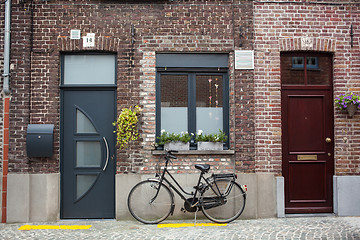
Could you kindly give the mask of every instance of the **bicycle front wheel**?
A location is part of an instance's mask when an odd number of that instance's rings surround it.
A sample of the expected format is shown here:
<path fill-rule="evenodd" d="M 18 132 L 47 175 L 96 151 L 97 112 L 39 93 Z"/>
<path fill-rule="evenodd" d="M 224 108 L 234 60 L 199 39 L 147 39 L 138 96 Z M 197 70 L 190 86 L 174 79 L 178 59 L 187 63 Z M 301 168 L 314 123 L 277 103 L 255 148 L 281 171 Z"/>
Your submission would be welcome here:
<path fill-rule="evenodd" d="M 132 188 L 129 194 L 128 199 L 128 208 L 132 216 L 139 221 L 146 224 L 155 224 L 160 222 L 164 220 L 168 217 L 171 212 L 174 205 L 174 199 L 172 194 L 167 186 L 157 181 L 153 180 L 146 180 L 139 183 Z"/>
<path fill-rule="evenodd" d="M 242 213 L 245 207 L 246 194 L 242 188 L 235 182 L 229 179 L 217 179 L 211 184 L 212 188 L 209 185 L 202 195 L 202 199 L 203 205 L 201 210 L 206 217 L 212 221 L 219 223 L 228 223 L 238 218 Z M 223 199 L 219 197 L 220 193 L 225 197 Z"/>

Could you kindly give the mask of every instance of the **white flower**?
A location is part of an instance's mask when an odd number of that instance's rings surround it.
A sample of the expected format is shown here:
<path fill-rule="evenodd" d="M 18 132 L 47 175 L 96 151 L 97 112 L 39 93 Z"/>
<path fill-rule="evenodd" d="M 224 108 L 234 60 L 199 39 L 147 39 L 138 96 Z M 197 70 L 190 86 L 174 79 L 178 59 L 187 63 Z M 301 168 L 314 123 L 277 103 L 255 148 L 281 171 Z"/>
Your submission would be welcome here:
<path fill-rule="evenodd" d="M 202 135 L 203 131 L 204 130 L 199 129 L 201 130 L 198 130 L 198 134 L 197 132 L 198 135 Z"/>
<path fill-rule="evenodd" d="M 166 129 L 162 129 L 161 132 L 161 134 L 167 131 L 164 130 Z"/>

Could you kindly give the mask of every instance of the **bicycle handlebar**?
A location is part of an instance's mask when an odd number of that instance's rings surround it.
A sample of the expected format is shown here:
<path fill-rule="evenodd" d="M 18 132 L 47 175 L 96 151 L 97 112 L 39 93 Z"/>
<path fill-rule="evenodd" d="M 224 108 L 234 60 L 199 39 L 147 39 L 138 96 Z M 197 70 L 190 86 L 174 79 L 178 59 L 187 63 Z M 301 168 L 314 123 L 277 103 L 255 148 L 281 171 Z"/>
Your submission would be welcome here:
<path fill-rule="evenodd" d="M 177 153 L 179 152 L 175 150 L 171 150 L 165 149 L 166 154 L 165 158 L 170 159 L 168 158 L 177 159 L 177 157 L 173 155 L 173 153 Z"/>

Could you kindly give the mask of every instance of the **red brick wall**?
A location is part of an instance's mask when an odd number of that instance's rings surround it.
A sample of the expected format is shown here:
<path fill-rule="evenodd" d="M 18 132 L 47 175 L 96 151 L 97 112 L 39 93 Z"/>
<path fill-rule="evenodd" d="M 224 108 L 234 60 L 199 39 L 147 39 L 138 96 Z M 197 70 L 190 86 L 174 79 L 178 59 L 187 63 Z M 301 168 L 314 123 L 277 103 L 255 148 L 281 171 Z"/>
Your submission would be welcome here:
<path fill-rule="evenodd" d="M 12 60 L 14 67 L 12 74 L 12 93 L 9 167 L 11 172 L 23 172 L 46 173 L 59 172 L 59 112 L 60 92 L 59 88 L 60 68 L 60 52 L 81 51 L 85 50 L 96 51 L 108 51 L 117 53 L 118 110 L 129 105 L 141 104 L 144 109 L 141 128 L 141 139 L 130 146 L 128 150 L 118 151 L 118 172 L 153 172 L 152 163 L 159 157 L 151 154 L 155 137 L 155 52 L 224 52 L 230 54 L 230 114 L 231 148 L 237 152 L 234 156 L 185 156 L 178 171 L 195 171 L 184 167 L 195 162 L 220 162 L 217 168 L 225 170 L 230 166 L 242 171 L 253 172 L 255 167 L 254 154 L 254 124 L 253 71 L 233 70 L 233 49 L 252 49 L 253 39 L 252 24 L 252 1 L 246 0 L 222 1 L 218 0 L 204 1 L 158 1 L 154 2 L 130 1 L 94 1 L 88 0 L 66 1 L 45 1 L 40 0 L 28 1 L 13 1 Z M 48 159 L 27 159 L 25 142 L 26 126 L 30 123 L 55 123 L 55 155 Z M 83 36 L 89 33 L 95 33 L 96 43 L 94 48 L 83 49 L 81 40 L 69 40 L 70 29 L 80 29 Z M 135 37 L 131 37 L 131 26 L 135 28 Z"/>
<path fill-rule="evenodd" d="M 359 36 L 360 24 L 359 20 L 360 7 L 359 3 L 350 4 L 346 1 L 333 1 L 332 5 L 324 1 L 299 1 L 295 4 L 288 3 L 296 1 L 277 1 L 278 3 L 266 1 L 258 1 L 254 3 L 255 49 L 256 55 L 255 74 L 256 156 L 256 171 L 281 173 L 281 108 L 280 81 L 280 51 L 315 51 L 330 52 L 334 54 L 334 96 L 350 91 L 360 94 L 360 67 Z M 344 113 L 335 109 L 335 171 L 337 175 L 360 175 L 360 117 L 359 112 L 351 119 Z M 302 45 L 300 39 L 304 37 L 311 39 L 312 43 L 309 47 Z M 350 27 L 352 23 L 354 32 L 353 47 L 350 46 Z"/>
<path fill-rule="evenodd" d="M 59 172 L 59 103 L 60 51 L 83 51 L 81 40 L 69 40 L 70 29 L 80 29 L 83 35 L 89 32 L 96 33 L 96 47 L 88 50 L 112 51 L 118 53 L 118 108 L 140 103 L 144 108 L 141 131 L 141 140 L 131 146 L 128 151 L 118 151 L 118 173 L 132 170 L 146 172 L 151 166 L 150 162 L 157 158 L 150 153 L 155 136 L 155 52 L 229 52 L 230 98 L 230 118 L 231 148 L 236 151 L 235 156 L 228 156 L 226 161 L 238 170 L 247 172 L 260 171 L 281 173 L 281 119 L 280 78 L 280 51 L 299 50 L 334 52 L 334 96 L 349 91 L 360 93 L 359 63 L 359 3 L 351 5 L 344 1 L 337 1 L 330 5 L 323 1 L 299 1 L 255 2 L 253 7 L 252 1 L 158 1 L 152 5 L 147 2 L 91 1 L 45 1 L 35 0 L 33 7 L 26 1 L 13 1 L 12 60 L 13 65 L 11 86 L 12 90 L 10 148 L 10 172 Z M 359 114 L 351 119 L 344 113 L 335 110 L 335 153 L 336 175 L 359 174 L 360 137 L 359 130 Z M 55 155 L 50 159 L 27 159 L 25 145 L 26 129 L 27 123 L 52 123 L 56 125 L 55 138 Z M 256 71 L 233 70 L 233 49 L 251 49 L 255 41 Z M 313 40 L 313 47 L 301 47 L 301 37 L 308 37 Z M 350 47 L 350 26 L 352 22 L 354 33 L 354 47 Z M 130 28 L 132 24 L 135 29 L 135 43 L 131 44 Z M 199 156 L 187 156 L 189 163 L 197 160 Z M 200 156 L 205 161 L 214 156 Z M 253 9 L 255 22 L 252 16 Z"/>

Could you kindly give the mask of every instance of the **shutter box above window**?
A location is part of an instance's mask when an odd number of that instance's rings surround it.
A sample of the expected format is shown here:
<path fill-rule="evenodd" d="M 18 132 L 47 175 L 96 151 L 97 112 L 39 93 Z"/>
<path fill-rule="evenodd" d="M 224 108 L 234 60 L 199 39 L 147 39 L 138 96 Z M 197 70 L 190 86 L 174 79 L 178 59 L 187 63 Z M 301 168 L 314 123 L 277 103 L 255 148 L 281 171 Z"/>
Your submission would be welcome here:
<path fill-rule="evenodd" d="M 156 56 L 156 67 L 164 67 L 191 68 L 228 68 L 228 54 L 221 54 L 213 53 L 209 54 L 205 53 L 204 54 L 198 53 L 182 53 L 184 54 L 176 53 L 157 53 Z"/>

